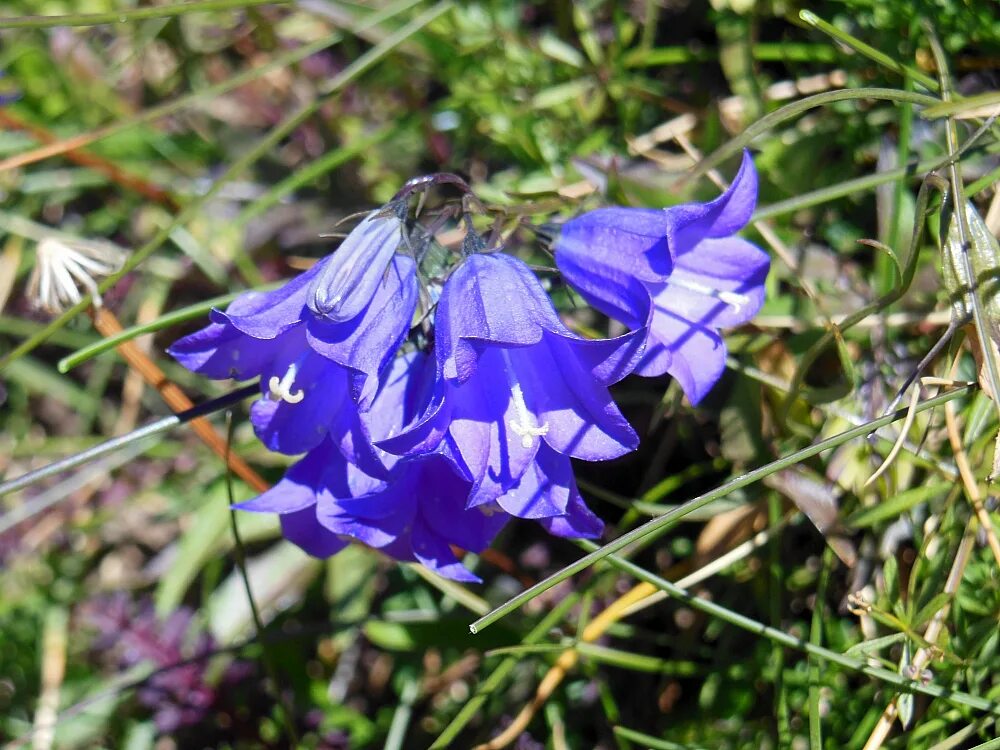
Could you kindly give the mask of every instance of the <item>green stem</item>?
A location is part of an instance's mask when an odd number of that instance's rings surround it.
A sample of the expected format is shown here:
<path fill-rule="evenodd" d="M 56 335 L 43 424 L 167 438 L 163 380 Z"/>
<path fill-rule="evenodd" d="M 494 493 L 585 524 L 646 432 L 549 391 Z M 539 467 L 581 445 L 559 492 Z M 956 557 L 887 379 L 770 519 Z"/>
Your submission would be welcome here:
<path fill-rule="evenodd" d="M 754 139 L 782 123 L 815 108 L 841 101 L 867 99 L 891 101 L 897 103 L 910 103 L 928 107 L 941 102 L 938 98 L 919 93 L 887 88 L 858 88 L 832 91 L 809 96 L 786 105 L 766 115 L 749 126 L 738 136 L 729 141 L 698 163 L 688 176 L 684 178 L 684 182 L 695 179 L 706 173 L 751 144 Z"/>
<path fill-rule="evenodd" d="M 809 667 L 808 710 L 810 750 L 823 750 L 822 739 L 822 719 L 820 715 L 820 682 L 821 672 L 819 659 L 809 658 Z M 810 643 L 816 647 L 820 647 L 823 639 L 823 615 L 834 554 L 828 545 L 824 554 L 810 627 Z"/>
<path fill-rule="evenodd" d="M 470 625 L 470 632 L 476 634 L 529 601 L 571 576 L 595 564 L 610 555 L 651 535 L 661 535 L 690 513 L 725 497 L 735 491 L 759 481 L 776 472 L 802 462 L 823 452 L 870 433 L 905 417 L 908 410 L 902 409 L 836 435 L 751 471 L 683 504 L 670 512 L 651 520 L 587 555 L 517 595 Z M 916 409 L 918 413 L 954 399 L 969 392 L 973 386 L 965 386 L 919 403 Z"/>
<path fill-rule="evenodd" d="M 137 8 L 112 12 L 58 15 L 36 15 L 16 17 L 0 17 L 0 29 L 27 28 L 76 27 L 121 23 L 160 18 L 168 18 L 188 13 L 238 9 L 264 5 L 278 5 L 287 4 L 292 0 L 197 0 L 199 1 L 164 6 Z"/>
<path fill-rule="evenodd" d="M 150 322 L 132 326 L 111 337 L 101 339 L 62 358 L 57 364 L 58 372 L 64 373 L 97 356 L 141 335 L 152 333 L 207 314 L 214 308 L 226 305 L 245 292 L 240 291 L 220 296 L 169 312 Z M 262 286 L 259 290 L 275 289 L 279 284 L 275 283 Z"/>
<path fill-rule="evenodd" d="M 907 679 L 897 673 L 884 668 L 870 666 L 866 660 L 854 658 L 816 645 L 728 609 L 708 600 L 696 596 L 668 581 L 617 555 L 607 555 L 608 562 L 617 568 L 649 583 L 690 607 L 742 629 L 765 637 L 777 643 L 856 672 L 862 673 L 891 685 L 903 692 L 918 693 L 936 698 L 942 698 L 954 704 L 1000 715 L 1000 704 L 965 692 L 953 690 L 941 685 L 927 684 Z M 581 539 L 578 544 L 585 549 L 594 550 L 593 554 L 601 551 L 593 542 Z"/>
<path fill-rule="evenodd" d="M 809 10 L 803 10 L 798 14 L 801 20 L 828 35 L 876 63 L 902 76 L 909 76 L 914 81 L 931 91 L 939 91 L 939 84 L 935 79 L 918 70 L 902 64 L 884 53 L 832 25 Z"/>
<path fill-rule="evenodd" d="M 225 469 L 225 483 L 229 508 L 230 527 L 234 543 L 234 559 L 242 581 L 254 624 L 256 636 L 261 643 L 261 656 L 277 705 L 281 706 L 282 723 L 291 748 L 298 748 L 298 739 L 294 719 L 294 707 L 284 691 L 278 678 L 277 669 L 272 652 L 264 640 L 265 626 L 252 592 L 246 561 L 246 549 L 239 530 L 234 508 L 235 498 L 233 487 L 233 475 L 230 463 L 230 451 L 233 434 L 233 423 L 231 411 L 227 415 L 227 431 L 226 450 L 223 458 Z"/>

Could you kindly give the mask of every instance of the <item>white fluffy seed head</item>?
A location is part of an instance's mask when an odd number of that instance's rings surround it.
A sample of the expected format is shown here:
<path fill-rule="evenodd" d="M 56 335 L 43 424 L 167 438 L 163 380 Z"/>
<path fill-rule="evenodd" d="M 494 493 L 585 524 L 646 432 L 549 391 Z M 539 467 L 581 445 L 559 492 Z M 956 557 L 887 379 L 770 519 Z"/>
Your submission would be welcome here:
<path fill-rule="evenodd" d="M 125 262 L 126 255 L 125 251 L 108 242 L 95 241 L 48 236 L 39 241 L 36 249 L 37 257 L 28 285 L 27 293 L 33 305 L 55 315 L 80 302 L 84 293 L 90 294 L 96 307 L 103 304 L 95 280 L 116 273 Z"/>

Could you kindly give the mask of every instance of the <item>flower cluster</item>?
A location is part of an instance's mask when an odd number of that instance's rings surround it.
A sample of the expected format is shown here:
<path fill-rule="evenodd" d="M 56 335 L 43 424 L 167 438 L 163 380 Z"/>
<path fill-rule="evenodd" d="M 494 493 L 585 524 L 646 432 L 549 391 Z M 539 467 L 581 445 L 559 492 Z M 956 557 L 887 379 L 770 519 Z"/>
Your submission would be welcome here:
<path fill-rule="evenodd" d="M 725 351 L 716 329 L 748 321 L 761 305 L 768 257 L 755 246 L 730 235 L 747 223 L 756 197 L 756 179 L 748 157 L 731 189 L 714 202 L 658 210 L 611 208 L 589 212 L 565 224 L 553 250 L 562 276 L 595 307 L 635 329 L 619 338 L 592 341 L 575 334 L 563 323 L 535 273 L 521 259 L 485 244 L 470 224 L 460 256 L 439 278 L 422 272 L 430 233 L 409 220 L 408 195 L 435 183 L 434 177 L 411 181 L 396 200 L 365 217 L 335 252 L 277 291 L 244 293 L 224 311 L 213 310 L 211 325 L 175 343 L 170 352 L 188 368 L 213 378 L 260 378 L 262 397 L 250 409 L 256 434 L 271 450 L 304 455 L 272 489 L 240 506 L 246 510 L 279 514 L 284 536 L 312 555 L 325 558 L 355 539 L 401 560 L 414 561 L 455 580 L 478 580 L 457 559 L 454 548 L 481 552 L 511 517 L 538 520 L 552 535 L 597 538 L 604 525 L 586 506 L 575 483 L 571 460 L 607 461 L 635 449 L 639 439 L 613 401 L 608 387 L 634 371 L 648 376 L 671 372 L 695 403 L 720 377 Z"/>

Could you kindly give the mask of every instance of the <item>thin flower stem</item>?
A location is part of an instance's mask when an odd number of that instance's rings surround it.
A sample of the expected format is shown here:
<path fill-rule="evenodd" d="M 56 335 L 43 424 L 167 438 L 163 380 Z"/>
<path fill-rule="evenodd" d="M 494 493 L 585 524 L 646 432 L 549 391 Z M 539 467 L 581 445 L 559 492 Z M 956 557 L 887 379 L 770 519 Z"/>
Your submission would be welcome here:
<path fill-rule="evenodd" d="M 808 669 L 809 743 L 810 750 L 823 750 L 822 739 L 822 717 L 820 709 L 820 694 L 821 660 L 810 656 L 808 660 Z M 810 644 L 821 648 L 823 633 L 823 615 L 826 605 L 827 593 L 835 556 L 832 549 L 828 545 L 824 551 L 810 627 Z"/>
<path fill-rule="evenodd" d="M 0 17 L 0 28 L 29 28 L 36 29 L 58 27 L 76 27 L 123 23 L 152 19 L 173 17 L 189 13 L 248 8 L 263 5 L 279 5 L 288 4 L 292 0 L 197 0 L 192 2 L 160 6 L 128 9 L 119 11 L 98 13 L 57 15 L 37 15 L 14 17 Z"/>
<path fill-rule="evenodd" d="M 821 647 L 728 609 L 708 600 L 701 598 L 621 557 L 611 554 L 606 556 L 610 564 L 666 592 L 673 598 L 680 600 L 690 607 L 752 633 L 756 633 L 784 646 L 800 651 L 856 672 L 862 673 L 896 687 L 904 692 L 918 693 L 936 698 L 942 698 L 954 704 L 1000 715 L 1000 704 L 968 693 L 951 689 L 945 686 L 930 684 L 908 679 L 897 673 L 884 668 L 871 666 L 865 661 Z M 600 552 L 596 544 L 586 540 L 579 540 L 578 544 L 585 549 Z"/>
<path fill-rule="evenodd" d="M 241 174 L 274 148 L 282 140 L 338 96 L 345 87 L 390 53 L 405 40 L 453 8 L 452 0 L 443 0 L 422 13 L 359 57 L 332 79 L 326 87 L 325 94 L 308 103 L 284 120 L 226 170 L 204 194 L 187 206 L 152 238 L 127 259 L 121 270 L 105 279 L 98 287 L 99 293 L 103 293 L 157 250 L 169 238 L 176 228 L 187 223 L 196 216 L 204 204 L 209 200 L 227 183 Z M 0 372 L 12 361 L 28 353 L 44 342 L 55 331 L 60 329 L 91 304 L 91 296 L 87 296 L 54 320 L 46 327 L 16 347 L 0 359 Z M 365 20 L 374 24 L 374 17 Z"/>
<path fill-rule="evenodd" d="M 902 76 L 909 77 L 929 90 L 935 92 L 939 90 L 939 84 L 934 78 L 918 70 L 902 64 L 888 55 L 839 29 L 821 18 L 809 10 L 803 10 L 798 14 L 801 20 L 826 34 L 876 63 Z"/>
<path fill-rule="evenodd" d="M 69 470 L 149 437 L 159 434 L 208 414 L 225 409 L 249 397 L 259 395 L 259 385 L 251 384 L 214 399 L 202 403 L 180 413 L 165 417 L 145 426 L 95 445 L 90 448 L 0 484 L 0 497 L 22 489 L 64 471 Z"/>
<path fill-rule="evenodd" d="M 399 696 L 399 701 L 394 712 L 384 746 L 385 750 L 400 750 L 406 738 L 406 733 L 412 719 L 413 707 L 420 693 L 420 681 L 415 678 L 410 678 L 404 684 Z"/>
<path fill-rule="evenodd" d="M 959 260 L 964 266 L 978 342 L 989 386 L 997 413 L 1000 418 L 1000 363 L 996 363 L 995 321 L 987 321 L 981 298 L 981 281 L 973 268 L 970 256 L 971 229 L 967 212 L 964 184 L 959 163 L 955 158 L 949 165 L 949 175 L 953 213 L 951 220 L 956 223 L 961 246 L 958 253 Z M 948 102 L 954 99 L 946 55 L 931 25 L 926 23 L 925 28 L 938 69 L 942 101 Z M 949 116 L 944 123 L 948 154 L 955 154 L 959 149 L 959 140 L 954 118 Z"/>
<path fill-rule="evenodd" d="M 261 657 L 277 703 L 281 708 L 284 728 L 291 748 L 298 747 L 298 739 L 294 723 L 294 708 L 278 680 L 277 671 L 271 651 L 263 641 L 265 627 L 253 595 L 246 563 L 246 549 L 239 531 L 234 508 L 235 500 L 232 478 L 233 457 L 230 453 L 233 425 L 231 410 L 226 416 L 227 428 L 223 460 L 226 467 L 225 483 L 229 508 L 230 527 L 234 542 L 234 558 L 241 577 L 254 624 L 257 638 L 261 641 Z"/>
<path fill-rule="evenodd" d="M 841 101 L 871 99 L 928 106 L 939 104 L 941 100 L 935 97 L 917 93 L 888 88 L 859 88 L 831 91 L 809 96 L 786 105 L 754 122 L 737 136 L 720 147 L 695 166 L 691 173 L 678 183 L 678 188 L 688 182 L 693 181 L 750 145 L 757 138 L 782 123 L 815 108 Z"/>
<path fill-rule="evenodd" d="M 99 355 L 116 348 L 137 337 L 171 327 L 189 320 L 207 315 L 214 308 L 223 307 L 244 292 L 239 291 L 209 299 L 165 314 L 150 322 L 131 326 L 116 333 L 107 332 L 103 338 L 64 357 L 57 364 L 57 368 L 60 373 L 66 373 L 70 370 Z M 281 283 L 273 283 L 254 288 L 260 292 L 276 288 Z"/>
<path fill-rule="evenodd" d="M 667 513 L 651 520 L 592 552 L 514 597 L 470 625 L 470 632 L 477 633 L 562 581 L 626 547 L 651 535 L 659 535 L 670 529 L 688 514 L 727 496 L 734 491 L 755 483 L 776 472 L 869 433 L 891 423 L 905 418 L 907 410 L 898 410 L 783 457 L 734 479 L 711 491 L 695 498 Z M 919 413 L 971 392 L 970 385 L 940 395 L 923 402 L 916 408 Z"/>

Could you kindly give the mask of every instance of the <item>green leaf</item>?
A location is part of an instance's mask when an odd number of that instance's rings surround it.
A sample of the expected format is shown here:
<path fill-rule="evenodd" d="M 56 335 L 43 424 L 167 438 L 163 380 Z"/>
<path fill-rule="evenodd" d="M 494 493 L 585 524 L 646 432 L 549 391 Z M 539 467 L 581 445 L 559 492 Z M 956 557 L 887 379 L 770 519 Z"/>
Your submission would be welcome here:
<path fill-rule="evenodd" d="M 935 596 L 923 607 L 918 611 L 911 621 L 911 625 L 914 629 L 918 629 L 930 621 L 938 612 L 947 607 L 951 600 L 951 595 L 946 592 L 941 592 Z"/>
<path fill-rule="evenodd" d="M 864 528 L 872 526 L 882 521 L 893 519 L 917 505 L 944 494 L 950 489 L 950 485 L 939 483 L 925 486 L 919 486 L 903 492 L 886 501 L 854 513 L 846 519 L 845 524 L 850 527 L 857 528 Z"/>
<path fill-rule="evenodd" d="M 884 561 L 883 570 L 885 593 L 889 600 L 894 603 L 898 602 L 899 598 L 899 575 L 898 564 L 895 556 L 891 555 Z"/>
<path fill-rule="evenodd" d="M 862 655 L 869 654 L 895 644 L 901 641 L 906 637 L 904 633 L 894 633 L 889 635 L 863 641 L 848 648 L 844 653 L 847 655 Z"/>

